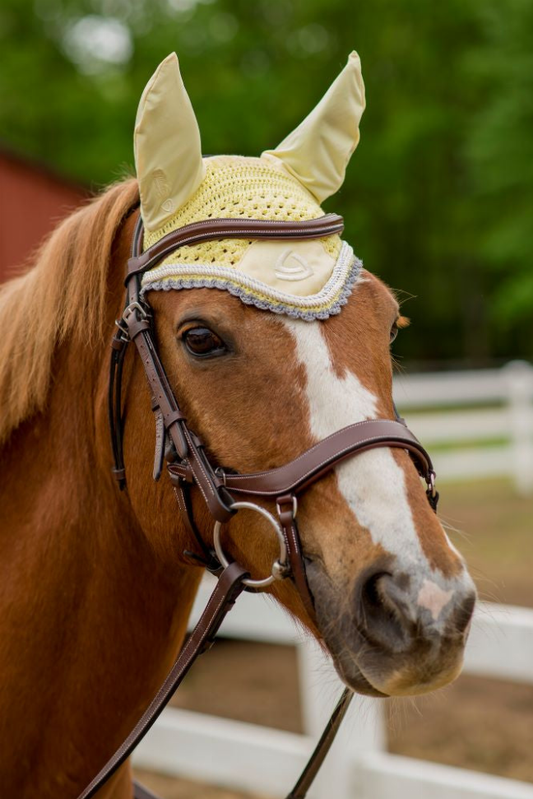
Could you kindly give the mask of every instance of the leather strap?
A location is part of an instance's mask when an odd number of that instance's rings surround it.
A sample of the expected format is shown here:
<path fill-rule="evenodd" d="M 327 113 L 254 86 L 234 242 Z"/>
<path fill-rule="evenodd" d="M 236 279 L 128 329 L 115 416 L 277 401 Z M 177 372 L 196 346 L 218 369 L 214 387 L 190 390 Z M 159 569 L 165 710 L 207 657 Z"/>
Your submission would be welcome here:
<path fill-rule="evenodd" d="M 337 431 L 297 457 L 285 465 L 267 471 L 247 474 L 228 474 L 221 472 L 224 485 L 230 492 L 277 499 L 285 494 L 300 493 L 343 460 L 359 452 L 378 447 L 391 447 L 409 450 L 419 470 L 429 483 L 433 468 L 430 457 L 413 433 L 402 422 L 390 420 L 370 420 L 357 423 Z M 174 463 L 167 466 L 172 481 L 179 478 L 187 479 L 187 471 L 182 464 Z"/>
<path fill-rule="evenodd" d="M 199 655 L 210 648 L 226 614 L 244 588 L 242 581 L 249 574 L 236 563 L 231 563 L 222 573 L 203 613 L 189 638 L 177 658 L 164 683 L 130 734 L 96 776 L 77 799 L 91 799 L 101 787 L 126 759 L 152 726 Z"/>
<path fill-rule="evenodd" d="M 291 571 L 291 575 L 306 610 L 311 619 L 316 622 L 315 615 L 314 601 L 307 582 L 301 545 L 296 520 L 296 500 L 293 494 L 287 494 L 277 499 L 278 514 L 285 538 Z"/>
<path fill-rule="evenodd" d="M 322 764 L 329 751 L 344 718 L 354 694 L 350 689 L 346 688 L 343 693 L 332 714 L 315 748 L 300 777 L 292 790 L 288 795 L 286 799 L 305 799 L 308 791 L 317 775 Z"/>
<path fill-rule="evenodd" d="M 125 471 L 123 459 L 123 444 L 122 440 L 123 428 L 121 391 L 122 387 L 122 378 L 124 359 L 128 340 L 119 326 L 112 340 L 109 376 L 108 401 L 108 415 L 114 461 L 113 473 L 122 491 L 125 487 Z"/>
<path fill-rule="evenodd" d="M 224 522 L 228 521 L 233 513 L 230 508 L 231 500 L 222 482 L 207 460 L 202 441 L 190 431 L 180 410 L 154 345 L 151 330 L 142 328 L 133 339 L 139 352 L 153 397 L 156 403 L 155 407 L 162 415 L 165 428 L 174 444 L 177 452 L 181 458 L 186 459 L 188 471 L 200 489 L 211 514 L 217 521 Z"/>
<path fill-rule="evenodd" d="M 347 687 L 343 692 L 313 752 L 291 792 L 287 795 L 286 799 L 305 799 L 307 793 L 315 779 L 328 753 L 345 716 L 353 696 L 353 692 Z M 159 799 L 135 780 L 134 785 L 134 799 Z"/>
<path fill-rule="evenodd" d="M 327 214 L 316 219 L 297 221 L 277 221 L 227 218 L 223 219 L 210 219 L 190 224 L 169 233 L 142 253 L 136 252 L 128 262 L 128 279 L 134 275 L 139 275 L 152 268 L 161 260 L 181 246 L 197 244 L 206 240 L 231 238 L 252 239 L 266 238 L 274 240 L 319 238 L 341 233 L 344 227 L 343 218 L 335 214 Z"/>
<path fill-rule="evenodd" d="M 213 574 L 217 575 L 221 573 L 222 567 L 217 558 L 214 550 L 209 548 L 197 527 L 194 517 L 190 493 L 191 493 L 191 484 L 184 481 L 180 481 L 174 486 L 174 490 L 182 520 L 192 540 L 196 540 L 201 552 L 201 556 L 189 550 L 184 550 L 183 554 L 194 561 L 196 565 L 201 565 Z"/>
<path fill-rule="evenodd" d="M 318 773 L 329 751 L 347 711 L 354 694 L 350 689 L 346 688 L 336 706 L 313 752 L 291 792 L 287 795 L 286 799 L 305 799 L 307 793 Z M 134 799 L 159 799 L 138 782 L 134 780 Z"/>

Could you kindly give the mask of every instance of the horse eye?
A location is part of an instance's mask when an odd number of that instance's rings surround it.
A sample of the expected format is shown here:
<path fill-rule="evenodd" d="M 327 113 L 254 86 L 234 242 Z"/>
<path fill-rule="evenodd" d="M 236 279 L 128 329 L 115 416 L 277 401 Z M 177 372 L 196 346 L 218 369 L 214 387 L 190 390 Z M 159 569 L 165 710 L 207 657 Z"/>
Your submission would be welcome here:
<path fill-rule="evenodd" d="M 223 353 L 226 349 L 225 345 L 219 336 L 209 329 L 202 327 L 188 329 L 183 336 L 183 340 L 188 351 L 195 356 L 205 356 Z"/>
<path fill-rule="evenodd" d="M 392 327 L 390 333 L 390 343 L 392 343 L 396 338 L 398 334 L 399 330 L 397 323 L 395 322 Z"/>

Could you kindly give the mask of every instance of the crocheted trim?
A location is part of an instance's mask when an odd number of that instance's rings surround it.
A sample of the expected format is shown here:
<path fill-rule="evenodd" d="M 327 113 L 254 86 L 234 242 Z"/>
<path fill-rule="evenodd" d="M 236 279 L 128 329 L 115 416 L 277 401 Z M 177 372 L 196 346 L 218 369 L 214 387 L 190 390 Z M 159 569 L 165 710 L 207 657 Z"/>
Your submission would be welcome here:
<path fill-rule="evenodd" d="M 343 241 L 340 254 L 331 276 L 320 292 L 306 297 L 299 297 L 279 291 L 235 269 L 203 264 L 174 265 L 170 264 L 157 267 L 146 274 L 143 279 L 142 294 L 152 290 L 175 290 L 204 287 L 226 290 L 246 303 L 262 309 L 309 321 L 326 318 L 339 313 L 343 305 L 345 305 L 362 268 L 362 262 L 354 256 L 352 248 Z"/>

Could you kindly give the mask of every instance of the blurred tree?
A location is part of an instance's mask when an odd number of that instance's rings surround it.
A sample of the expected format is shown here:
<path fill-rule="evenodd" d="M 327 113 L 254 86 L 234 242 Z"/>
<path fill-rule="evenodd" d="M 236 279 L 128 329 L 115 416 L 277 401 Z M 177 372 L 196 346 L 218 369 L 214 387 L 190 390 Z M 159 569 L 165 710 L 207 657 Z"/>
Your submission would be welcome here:
<path fill-rule="evenodd" d="M 406 303 L 404 311 L 414 319 L 413 329 L 403 333 L 395 349 L 414 362 L 461 358 L 478 363 L 490 357 L 531 356 L 532 346 L 525 330 L 533 305 L 533 274 L 526 257 L 532 206 L 533 142 L 531 136 L 533 7 L 529 0 L 454 0 L 432 5 L 423 0 L 374 0 L 373 4 L 340 0 L 69 0 L 1 0 L 0 23 L 3 69 L 0 78 L 0 137 L 17 148 L 97 187 L 132 169 L 132 130 L 138 100 L 147 79 L 164 56 L 176 49 L 201 128 L 204 151 L 256 154 L 280 141 L 313 107 L 355 46 L 361 54 L 369 104 L 362 123 L 362 140 L 341 193 L 327 204 L 347 217 L 347 237 L 371 270 L 419 301 Z"/>
<path fill-rule="evenodd" d="M 533 267 L 531 263 L 531 242 L 533 231 L 533 4 L 528 0 L 479 0 L 476 9 L 483 34 L 482 45 L 464 53 L 465 73 L 472 76 L 482 100 L 472 117 L 464 145 L 465 158 L 469 165 L 473 188 L 472 203 L 477 212 L 471 224 L 476 233 L 476 254 L 480 262 L 494 270 L 489 277 L 492 290 L 491 313 L 494 331 L 530 357 L 532 352 L 530 327 L 533 315 Z"/>

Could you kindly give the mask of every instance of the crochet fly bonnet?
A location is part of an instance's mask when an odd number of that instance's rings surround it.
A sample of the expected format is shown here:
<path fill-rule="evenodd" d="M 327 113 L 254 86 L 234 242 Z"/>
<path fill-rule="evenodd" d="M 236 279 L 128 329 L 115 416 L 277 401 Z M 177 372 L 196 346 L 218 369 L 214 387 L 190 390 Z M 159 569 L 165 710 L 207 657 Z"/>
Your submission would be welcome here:
<path fill-rule="evenodd" d="M 359 141 L 359 124 L 365 104 L 359 56 L 353 51 L 342 71 L 310 115 L 275 149 L 263 152 L 259 158 L 230 155 L 202 157 L 200 135 L 196 118 L 180 74 L 177 56 L 172 53 L 162 62 L 142 94 L 135 126 L 135 158 L 140 190 L 145 250 L 168 233 L 191 223 L 224 218 L 287 221 L 315 220 L 325 215 L 319 204 L 339 189 L 344 179 L 346 166 Z M 219 239 L 179 248 L 143 275 L 142 292 L 203 287 L 228 291 L 248 305 L 306 320 L 325 319 L 341 310 L 362 267 L 349 245 L 334 234 L 319 239 L 282 241 L 278 240 Z"/>

